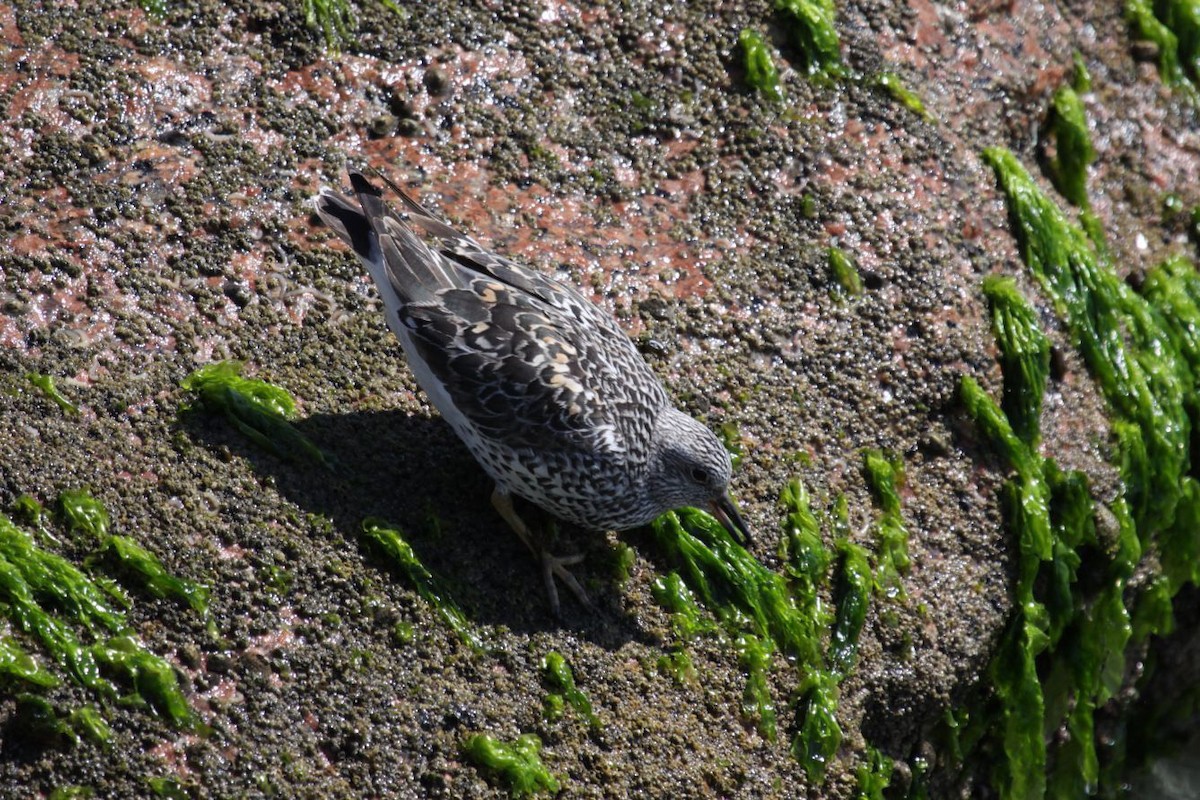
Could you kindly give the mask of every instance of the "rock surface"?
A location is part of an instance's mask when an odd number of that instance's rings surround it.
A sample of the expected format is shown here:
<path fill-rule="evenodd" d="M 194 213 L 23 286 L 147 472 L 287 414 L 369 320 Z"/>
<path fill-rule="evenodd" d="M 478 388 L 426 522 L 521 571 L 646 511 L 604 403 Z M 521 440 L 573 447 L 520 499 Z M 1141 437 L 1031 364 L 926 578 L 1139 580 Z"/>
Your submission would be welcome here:
<path fill-rule="evenodd" d="M 88 0 L 52 8 L 21 0 L 1 8 L 0 157 L 0 506 L 27 492 L 49 505 L 61 490 L 86 486 L 107 506 L 115 528 L 157 554 L 172 572 L 212 587 L 212 626 L 173 603 L 136 596 L 129 616 L 140 639 L 175 664 L 208 731 L 183 733 L 143 710 L 108 705 L 112 747 L 33 748 L 4 735 L 0 794 L 24 795 L 74 783 L 105 797 L 148 795 L 148 778 L 168 776 L 203 796 L 501 797 L 460 751 L 466 735 L 537 733 L 566 796 L 818 796 L 788 752 L 796 674 L 780 662 L 770 675 L 784 733 L 770 743 L 738 717 L 745 677 L 729 644 L 703 638 L 689 647 L 697 678 L 679 686 L 654 666 L 674 636 L 649 587 L 666 569 L 641 533 L 620 536 L 638 553 L 626 580 L 618 578 L 616 540 L 564 528 L 562 549 L 588 554 L 579 574 L 600 608 L 551 617 L 529 555 L 489 506 L 486 478 L 414 384 L 362 268 L 312 218 L 307 201 L 321 185 L 342 185 L 345 164 L 374 165 L 486 244 L 585 288 L 631 332 L 681 405 L 711 425 L 736 424 L 747 450 L 733 487 L 756 534 L 755 556 L 778 569 L 779 489 L 798 474 L 823 512 L 844 492 L 855 538 L 871 550 L 875 510 L 861 471 L 863 449 L 884 448 L 904 461 L 903 512 L 911 537 L 907 605 L 871 606 L 857 670 L 842 687 L 839 717 L 847 738 L 821 797 L 850 797 L 867 742 L 900 759 L 918 751 L 929 726 L 974 684 L 1007 617 L 1012 549 L 997 507 L 1001 472 L 955 402 L 959 375 L 972 374 L 996 393 L 1000 378 L 979 283 L 991 271 L 1015 275 L 1032 298 L 982 147 L 1004 145 L 1037 172 L 1044 110 L 1080 52 L 1093 80 L 1084 100 L 1098 154 L 1088 187 L 1118 264 L 1134 275 L 1185 241 L 1182 225 L 1163 218 L 1164 195 L 1200 204 L 1200 137 L 1195 106 L 1163 86 L 1152 63 L 1140 62 L 1119 4 L 838 4 L 846 77 L 808 80 L 768 4 L 423 3 L 359 8 L 357 39 L 332 54 L 296 8 L 256 3 L 171 2 L 160 20 L 129 4 Z M 229 357 L 291 392 L 301 404 L 300 429 L 339 463 L 336 473 L 276 459 L 209 415 L 185 414 L 181 380 L 200 365 Z M 1048 306 L 1043 321 L 1060 355 L 1046 402 L 1044 451 L 1091 476 L 1098 497 L 1115 492 L 1103 402 Z M 397 573 L 360 546 L 360 520 L 372 515 L 395 523 L 481 631 L 486 652 L 467 649 Z M 577 717 L 546 721 L 540 661 L 550 649 L 563 653 L 604 725 L 593 732 Z M 741 28 L 762 30 L 779 58 L 785 101 L 767 101 L 741 83 L 735 45 Z M 847 297 L 829 273 L 830 245 L 856 261 L 864 291 Z M 896 72 L 925 105 L 924 120 L 873 84 L 880 71 Z M 24 379 L 28 371 L 51 375 L 81 414 L 65 415 Z M 64 708 L 93 699 L 67 683 L 49 695 Z M 12 696 L 0 694 L 0 720 L 13 710 Z"/>

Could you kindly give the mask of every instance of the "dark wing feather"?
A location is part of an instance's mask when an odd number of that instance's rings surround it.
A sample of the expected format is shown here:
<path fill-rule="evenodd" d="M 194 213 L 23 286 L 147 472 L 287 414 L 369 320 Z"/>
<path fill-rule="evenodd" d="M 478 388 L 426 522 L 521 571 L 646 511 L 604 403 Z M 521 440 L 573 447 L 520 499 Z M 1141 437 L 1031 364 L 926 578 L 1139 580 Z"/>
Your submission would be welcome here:
<path fill-rule="evenodd" d="M 456 407 L 482 434 L 514 448 L 558 449 L 570 446 L 595 455 L 608 453 L 637 460 L 650 433 L 644 411 L 656 409 L 666 402 L 666 394 L 623 332 L 616 339 L 597 331 L 582 331 L 575 322 L 536 298 L 484 276 L 476 276 L 467 288 L 442 292 L 437 303 L 409 304 L 399 315 L 431 371 L 444 383 Z M 630 416 L 624 412 L 635 406 L 644 413 Z"/>
<path fill-rule="evenodd" d="M 389 281 L 402 303 L 397 313 L 422 358 L 450 395 L 457 409 L 484 435 L 516 448 L 561 449 L 573 447 L 596 456 L 608 452 L 635 461 L 644 454 L 655 412 L 669 402 L 664 389 L 614 319 L 573 289 L 494 253 L 442 221 L 377 172 L 404 204 L 404 217 L 385 205 L 378 190 L 359 173 L 351 173 L 351 181 L 378 244 Z M 416 228 L 437 241 L 432 247 L 415 235 Z"/>
<path fill-rule="evenodd" d="M 576 290 L 547 276 L 488 250 L 471 237 L 453 228 L 409 196 L 398 186 L 376 170 L 375 174 L 402 200 L 407 216 L 405 222 L 422 230 L 439 241 L 438 251 L 446 258 L 475 273 L 487 275 L 508 286 L 538 299 L 575 319 L 578 323 L 600 329 L 617 336 L 626 336 L 610 316 Z M 356 189 L 360 186 L 359 181 L 370 186 L 362 176 L 351 173 Z M 388 209 L 387 214 L 392 220 L 400 220 L 396 214 Z"/>

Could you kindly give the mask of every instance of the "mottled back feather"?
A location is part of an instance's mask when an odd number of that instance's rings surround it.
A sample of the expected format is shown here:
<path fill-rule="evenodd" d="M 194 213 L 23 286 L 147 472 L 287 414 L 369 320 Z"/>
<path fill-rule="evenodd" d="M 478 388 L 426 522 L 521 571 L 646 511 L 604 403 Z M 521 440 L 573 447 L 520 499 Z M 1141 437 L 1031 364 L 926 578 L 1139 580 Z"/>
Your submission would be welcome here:
<path fill-rule="evenodd" d="M 404 207 L 404 217 L 386 206 L 378 189 L 358 172 L 350 175 L 362 212 L 358 212 L 342 197 L 327 191 L 318 199 L 318 212 L 372 269 L 373 276 L 380 265 L 400 304 L 396 312 L 414 348 L 477 434 L 512 449 L 517 460 L 526 461 L 521 452 L 552 454 L 569 462 L 577 459 L 620 461 L 627 470 L 645 462 L 656 412 L 669 404 L 666 393 L 628 337 L 605 312 L 571 288 L 487 250 L 438 219 L 389 181 Z"/>

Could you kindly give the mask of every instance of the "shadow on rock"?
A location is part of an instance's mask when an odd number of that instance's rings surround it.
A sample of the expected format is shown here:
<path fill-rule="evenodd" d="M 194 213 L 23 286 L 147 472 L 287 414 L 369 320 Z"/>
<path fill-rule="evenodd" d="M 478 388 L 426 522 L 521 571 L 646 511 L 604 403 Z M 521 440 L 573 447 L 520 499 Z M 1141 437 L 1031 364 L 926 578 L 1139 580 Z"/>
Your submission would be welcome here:
<path fill-rule="evenodd" d="M 574 569 L 597 609 L 583 609 L 561 585 L 562 619 L 556 621 L 551 613 L 539 568 L 519 539 L 490 506 L 492 483 L 444 420 L 383 411 L 314 415 L 293 425 L 324 453 L 328 466 L 304 458 L 285 460 L 250 441 L 217 417 L 199 411 L 181 416 L 181 425 L 192 440 L 247 460 L 259 474 L 271 476 L 278 491 L 307 512 L 327 517 L 348 540 L 357 541 L 368 562 L 402 582 L 408 580 L 362 540 L 362 520 L 378 517 L 402 533 L 420 561 L 446 584 L 452 597 L 475 622 L 504 625 L 518 632 L 570 628 L 604 646 L 613 647 L 644 636 L 634 620 L 622 612 L 617 577 L 617 555 L 602 536 L 561 524 L 552 551 L 558 554 L 583 554 L 587 558 Z M 527 503 L 517 509 L 532 527 L 544 523 L 547 515 Z"/>

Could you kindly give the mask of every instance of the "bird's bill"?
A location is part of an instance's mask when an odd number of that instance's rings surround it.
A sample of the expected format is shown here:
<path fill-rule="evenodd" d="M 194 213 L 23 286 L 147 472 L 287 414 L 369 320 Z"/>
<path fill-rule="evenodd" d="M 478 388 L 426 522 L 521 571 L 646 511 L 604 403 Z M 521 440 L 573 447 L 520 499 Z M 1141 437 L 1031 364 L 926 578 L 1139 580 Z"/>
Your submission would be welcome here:
<path fill-rule="evenodd" d="M 712 502 L 711 507 L 714 515 L 735 540 L 742 544 L 749 544 L 752 539 L 747 526 L 731 498 L 727 494 Z"/>

